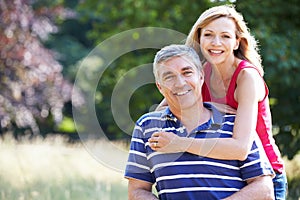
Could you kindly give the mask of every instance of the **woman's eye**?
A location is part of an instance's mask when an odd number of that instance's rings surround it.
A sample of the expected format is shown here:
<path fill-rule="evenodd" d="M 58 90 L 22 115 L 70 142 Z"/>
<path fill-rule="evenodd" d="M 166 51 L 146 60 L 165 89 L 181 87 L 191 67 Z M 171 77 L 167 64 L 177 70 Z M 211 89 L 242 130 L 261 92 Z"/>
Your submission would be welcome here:
<path fill-rule="evenodd" d="M 224 35 L 221 37 L 226 38 L 231 38 L 231 36 L 229 35 Z"/>

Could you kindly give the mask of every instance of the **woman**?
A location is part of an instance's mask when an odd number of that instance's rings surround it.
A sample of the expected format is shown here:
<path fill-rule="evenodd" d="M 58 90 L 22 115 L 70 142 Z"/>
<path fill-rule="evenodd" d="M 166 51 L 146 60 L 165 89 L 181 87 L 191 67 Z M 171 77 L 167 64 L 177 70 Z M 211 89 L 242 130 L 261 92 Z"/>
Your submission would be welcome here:
<path fill-rule="evenodd" d="M 205 83 L 202 90 L 203 102 L 208 101 L 228 105 L 237 109 L 233 137 L 230 139 L 215 140 L 211 139 L 214 146 L 210 151 L 205 151 L 205 142 L 200 140 L 188 141 L 184 150 L 196 154 L 203 156 L 220 159 L 234 159 L 243 160 L 247 156 L 255 136 L 257 132 L 267 156 L 277 176 L 273 179 L 275 199 L 285 199 L 287 185 L 286 176 L 284 170 L 284 164 L 272 135 L 272 124 L 268 96 L 268 89 L 263 79 L 263 69 L 261 65 L 261 60 L 255 39 L 251 36 L 244 20 L 241 14 L 237 12 L 233 6 L 224 5 L 210 8 L 203 13 L 198 19 L 192 28 L 186 40 L 186 45 L 193 47 L 199 54 L 203 62 L 205 74 Z M 154 134 L 150 140 L 159 140 L 155 150 L 164 152 L 177 151 L 174 140 L 174 135 L 164 132 Z"/>

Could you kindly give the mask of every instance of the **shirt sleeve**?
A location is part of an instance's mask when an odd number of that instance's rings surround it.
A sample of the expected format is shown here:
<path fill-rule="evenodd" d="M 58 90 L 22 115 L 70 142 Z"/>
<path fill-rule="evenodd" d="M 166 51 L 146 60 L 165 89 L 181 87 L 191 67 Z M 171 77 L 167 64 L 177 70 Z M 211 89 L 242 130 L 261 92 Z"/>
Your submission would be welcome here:
<path fill-rule="evenodd" d="M 129 155 L 125 171 L 125 178 L 132 178 L 142 180 L 147 182 L 154 183 L 155 181 L 153 177 L 153 175 L 150 171 L 149 159 L 148 161 L 147 156 L 146 144 L 147 140 L 148 139 L 144 138 L 143 129 L 138 125 L 136 125 L 134 129 L 132 137 L 130 146 Z"/>

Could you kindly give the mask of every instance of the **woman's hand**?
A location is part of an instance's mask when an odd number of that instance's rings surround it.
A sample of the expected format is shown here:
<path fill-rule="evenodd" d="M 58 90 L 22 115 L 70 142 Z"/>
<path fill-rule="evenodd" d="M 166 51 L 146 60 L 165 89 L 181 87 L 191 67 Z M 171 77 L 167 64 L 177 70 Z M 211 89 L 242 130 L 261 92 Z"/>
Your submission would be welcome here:
<path fill-rule="evenodd" d="M 184 152 L 186 148 L 183 146 L 185 146 L 183 142 L 182 142 L 184 138 L 180 137 L 175 134 L 171 132 L 154 132 L 151 137 L 148 141 L 151 148 L 156 151 L 160 152 L 169 153 Z"/>
<path fill-rule="evenodd" d="M 236 109 L 233 108 L 228 105 L 217 103 L 213 102 L 209 102 L 210 104 L 214 106 L 217 110 L 224 113 L 235 114 L 236 114 Z"/>

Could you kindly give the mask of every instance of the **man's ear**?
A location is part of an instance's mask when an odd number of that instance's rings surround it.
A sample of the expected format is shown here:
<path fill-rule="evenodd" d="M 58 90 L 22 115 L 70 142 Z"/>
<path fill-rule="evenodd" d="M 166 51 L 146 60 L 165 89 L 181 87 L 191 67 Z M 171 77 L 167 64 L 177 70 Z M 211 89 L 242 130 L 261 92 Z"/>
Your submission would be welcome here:
<path fill-rule="evenodd" d="M 156 85 L 160 93 L 164 96 L 164 93 L 163 93 L 161 85 L 160 86 L 159 82 L 156 82 Z"/>
<path fill-rule="evenodd" d="M 199 76 L 200 80 L 204 80 L 204 70 L 202 69 L 200 70 L 199 71 Z"/>
<path fill-rule="evenodd" d="M 161 92 L 161 88 L 160 84 L 156 81 L 156 85 L 159 91 Z"/>
<path fill-rule="evenodd" d="M 205 79 L 204 75 L 205 77 L 205 75 L 203 70 L 200 70 L 199 73 L 199 78 L 201 86 L 202 87 L 204 83 Z"/>

